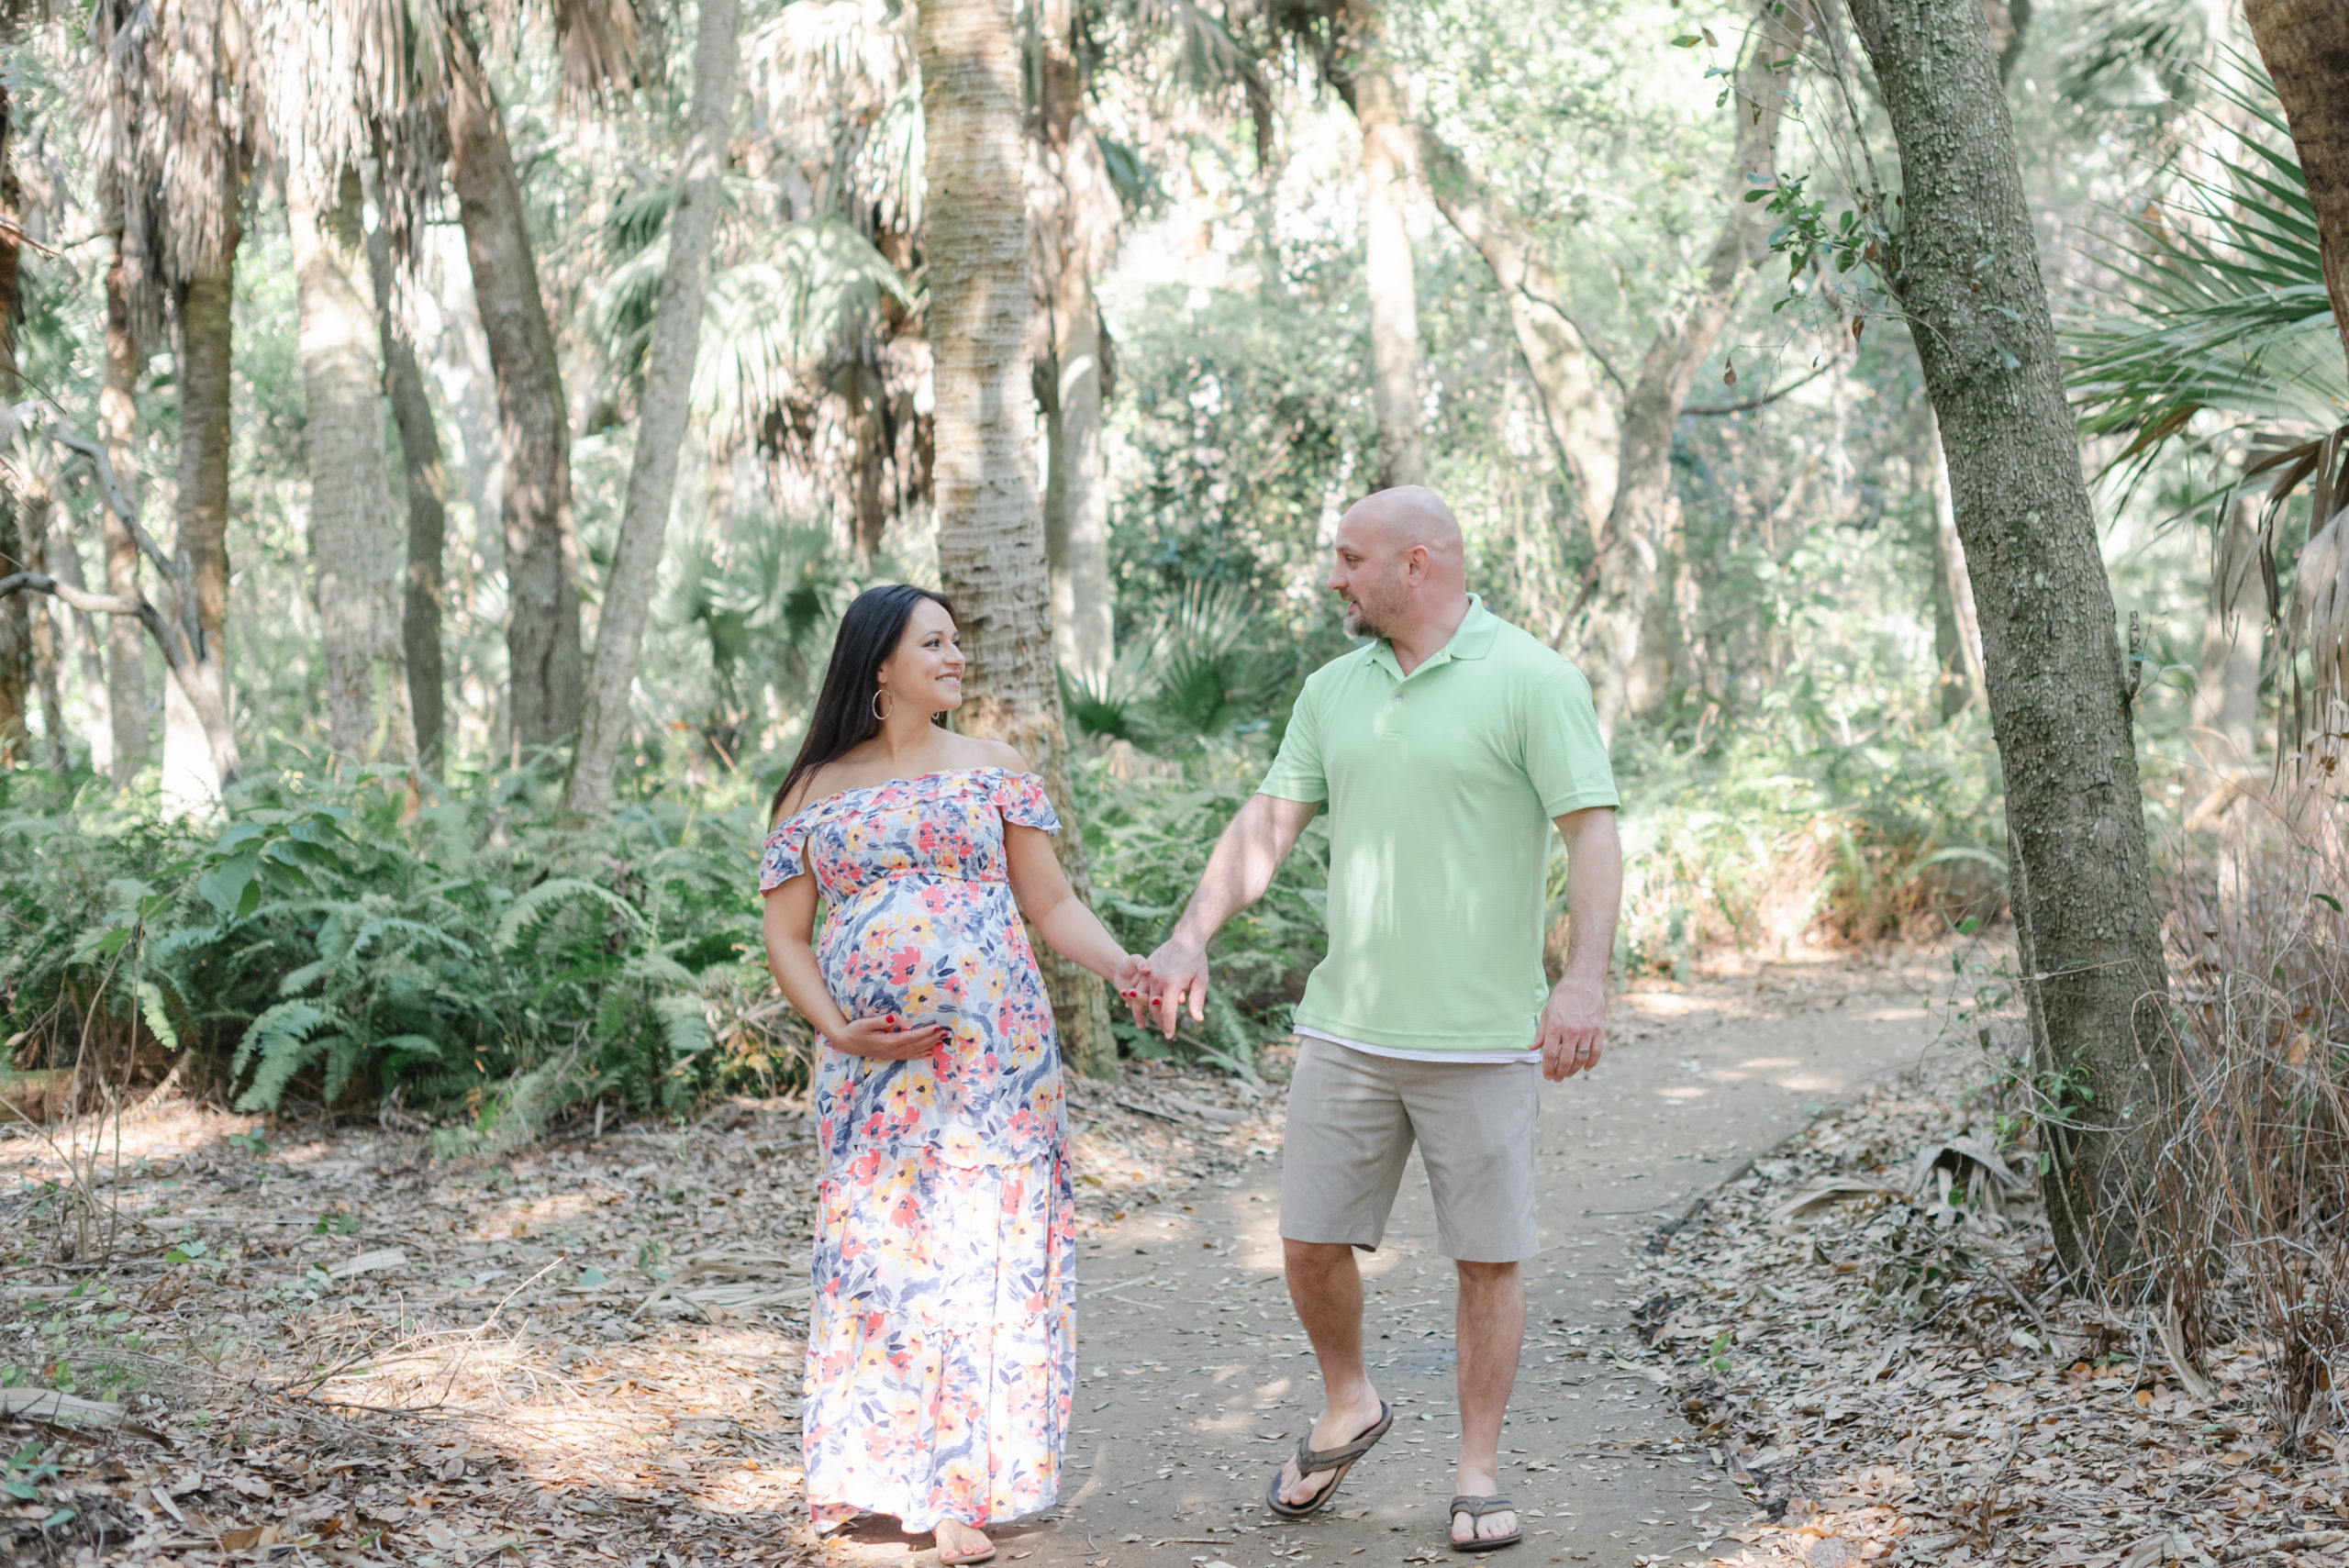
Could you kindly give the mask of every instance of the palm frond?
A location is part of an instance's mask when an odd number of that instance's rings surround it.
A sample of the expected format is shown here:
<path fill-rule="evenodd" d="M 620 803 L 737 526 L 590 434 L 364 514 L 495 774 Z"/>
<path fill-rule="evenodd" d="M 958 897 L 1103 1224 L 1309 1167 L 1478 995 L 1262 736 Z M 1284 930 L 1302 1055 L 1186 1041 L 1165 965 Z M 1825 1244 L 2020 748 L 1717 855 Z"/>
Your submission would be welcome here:
<path fill-rule="evenodd" d="M 752 438 L 765 414 L 786 402 L 795 379 L 874 320 L 885 294 L 910 306 L 913 298 L 895 268 L 845 219 L 829 216 L 788 227 L 769 254 L 736 264 L 712 275 L 706 298 L 701 352 L 696 358 L 692 395 L 694 414 L 723 445 Z"/>
<path fill-rule="evenodd" d="M 2212 39 L 2209 13 L 2202 7 L 2176 5 L 2174 0 L 2107 0 L 2102 4 L 2080 8 L 2061 50 L 2056 92 L 2074 102 L 2109 105 L 2171 102 L 2200 82 Z"/>
<path fill-rule="evenodd" d="M 2288 150 L 2253 138 L 2243 159 L 2215 159 L 2221 177 L 2190 177 L 2169 209 L 2154 208 L 2132 222 L 2136 238 L 2123 272 L 2138 300 L 2069 333 L 2067 374 L 2086 432 L 2134 432 L 2115 464 L 2141 464 L 2173 439 L 2210 439 L 2192 427 L 2197 413 L 2212 409 L 2232 431 L 2249 426 L 2328 429 L 2349 417 L 2349 395 L 2323 277 L 2313 208 L 2304 176 Z M 2271 99 L 2237 87 L 2238 100 L 2271 135 L 2281 128 Z"/>

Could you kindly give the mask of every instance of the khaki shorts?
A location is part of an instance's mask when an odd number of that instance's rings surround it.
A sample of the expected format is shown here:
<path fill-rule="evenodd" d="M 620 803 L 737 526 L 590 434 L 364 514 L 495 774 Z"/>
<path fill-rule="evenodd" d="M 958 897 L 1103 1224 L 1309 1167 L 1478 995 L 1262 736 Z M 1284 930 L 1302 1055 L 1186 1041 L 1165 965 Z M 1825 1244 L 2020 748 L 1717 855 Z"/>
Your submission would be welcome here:
<path fill-rule="evenodd" d="M 1527 1260 L 1540 1251 L 1534 1195 L 1534 1151 L 1540 1085 L 1538 1063 L 1439 1063 L 1386 1058 L 1313 1038 L 1302 1039 L 1288 1095 L 1280 1207 L 1280 1235 L 1288 1240 L 1375 1249 L 1381 1240 L 1413 1142 L 1418 1142 L 1431 1188 L 1442 1254 L 1462 1262 L 1505 1262 Z"/>

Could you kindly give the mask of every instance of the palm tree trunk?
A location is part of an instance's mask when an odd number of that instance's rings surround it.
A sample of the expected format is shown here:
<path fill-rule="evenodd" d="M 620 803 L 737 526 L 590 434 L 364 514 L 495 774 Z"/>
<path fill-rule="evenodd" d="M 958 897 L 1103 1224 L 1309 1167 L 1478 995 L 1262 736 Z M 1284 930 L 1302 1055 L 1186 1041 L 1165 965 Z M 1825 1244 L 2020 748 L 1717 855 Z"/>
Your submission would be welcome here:
<path fill-rule="evenodd" d="M 20 303 L 22 201 L 12 149 L 12 95 L 0 84 L 0 399 L 13 406 L 21 395 L 16 348 Z M 29 760 L 28 710 L 33 688 L 33 640 L 29 600 L 20 594 L 0 604 L 0 766 Z M 11 484 L 0 496 L 0 576 L 30 570 L 34 550 L 28 548 L 24 528 L 28 499 Z"/>
<path fill-rule="evenodd" d="M 2033 1043 L 2034 1080 L 2054 1101 L 2041 1126 L 2054 1162 L 2043 1184 L 2060 1260 L 2077 1283 L 2115 1284 L 2138 1262 L 2133 1218 L 2157 1132 L 2155 1066 L 2167 979 L 2150 887 L 2141 787 L 2114 616 L 1997 60 L 1980 0 L 1849 0 L 1902 157 L 1903 236 L 1888 281 L 1908 317 L 1948 455 L 1956 522 L 1974 576 L 1987 673 L 1987 692 L 2008 795 L 2010 896 Z"/>
<path fill-rule="evenodd" d="M 134 509 L 139 503 L 136 392 L 143 361 L 134 333 L 121 232 L 117 229 L 106 280 L 105 370 L 98 399 L 98 439 L 104 443 L 119 486 Z M 108 771 L 116 786 L 128 784 L 150 755 L 142 629 L 131 617 L 106 617 L 107 673 L 106 686 L 110 740 Z M 139 554 L 128 528 L 110 506 L 102 506 L 105 587 L 107 595 L 122 599 L 137 593 Z"/>
<path fill-rule="evenodd" d="M 1072 261 L 1063 266 L 1053 291 L 1052 338 L 1055 403 L 1048 414 L 1049 477 L 1044 503 L 1056 658 L 1061 665 L 1081 680 L 1097 681 L 1106 675 L 1114 658 L 1114 599 L 1108 566 L 1108 499 L 1104 445 L 1103 330 L 1086 268 Z"/>
<path fill-rule="evenodd" d="M 1047 409 L 1048 474 L 1043 506 L 1057 662 L 1082 680 L 1105 676 L 1114 655 L 1114 612 L 1108 564 L 1108 497 L 1102 433 L 1107 355 L 1104 328 L 1091 281 L 1113 252 L 1119 213 L 1097 137 L 1084 112 L 1085 77 L 1072 0 L 1041 0 L 1041 102 L 1036 118 L 1041 171 L 1029 183 L 1030 229 L 1042 275 L 1035 281 L 1050 320 L 1052 384 Z"/>
<path fill-rule="evenodd" d="M 2283 107 L 2315 211 L 2320 239 L 2321 270 L 2344 349 L 2349 351 L 2349 8 L 2336 0 L 2245 0 L 2244 14 Z"/>
<path fill-rule="evenodd" d="M 1581 657 L 1595 664 L 1594 698 L 1600 731 L 1609 740 L 1621 711 L 1656 575 L 1660 545 L 1672 516 L 1671 453 L 1675 429 L 1697 373 L 1711 351 L 1752 264 L 1766 252 L 1766 230 L 1744 195 L 1774 177 L 1776 136 L 1785 108 L 1785 61 L 1798 50 L 1809 21 L 1807 5 L 1766 0 L 1760 9 L 1747 58 L 1736 79 L 1732 100 L 1738 131 L 1735 155 L 1724 195 L 1728 208 L 1694 296 L 1666 314 L 1625 400 L 1620 424 L 1617 481 L 1605 529 L 1598 584 L 1576 639 Z"/>
<path fill-rule="evenodd" d="M 241 767 L 230 723 L 231 700 L 225 626 L 229 573 L 226 537 L 232 382 L 232 275 L 239 233 L 232 221 L 218 269 L 199 273 L 179 286 L 181 426 L 175 544 L 192 600 L 181 612 L 192 620 L 193 660 L 166 687 L 164 765 L 161 792 L 167 810 L 183 815 L 206 811 L 217 804 L 222 786 L 236 780 Z"/>
<path fill-rule="evenodd" d="M 561 743 L 573 734 L 582 699 L 582 650 L 565 406 L 558 362 L 502 115 L 479 59 L 462 40 L 447 101 L 451 183 L 458 197 L 476 306 L 491 359 L 497 408 L 508 614 L 507 635 L 512 738 L 524 751 Z"/>
<path fill-rule="evenodd" d="M 414 344 L 398 305 L 388 239 L 381 224 L 366 235 L 367 261 L 381 354 L 399 444 L 407 516 L 406 567 L 403 576 L 399 634 L 417 768 L 437 777 L 444 761 L 445 673 L 441 639 L 446 528 L 444 462 L 433 414 Z"/>
<path fill-rule="evenodd" d="M 955 605 L 968 662 L 961 728 L 1015 745 L 1041 776 L 1064 828 L 1054 847 L 1078 896 L 1089 896 L 1080 822 L 1069 786 L 1061 709 L 1052 660 L 1048 572 L 1036 489 L 1030 367 L 1025 339 L 1030 296 L 1019 44 L 1008 0 L 924 0 L 918 23 L 930 204 L 925 239 L 935 409 L 933 477 L 941 584 Z M 1116 1054 L 1099 981 L 1037 943 L 1067 1062 L 1088 1075 L 1113 1074 Z"/>
<path fill-rule="evenodd" d="M 675 204 L 669 218 L 669 253 L 657 308 L 626 499 L 602 609 L 566 803 L 576 812 L 599 812 L 609 806 L 619 747 L 629 724 L 629 698 L 674 490 L 678 452 L 685 439 L 711 247 L 726 166 L 740 13 L 739 0 L 700 0 L 694 61 L 694 85 Z"/>
<path fill-rule="evenodd" d="M 1362 139 L 1366 283 L 1372 345 L 1373 398 L 1378 445 L 1378 481 L 1381 488 L 1425 483 L 1417 373 L 1419 354 L 1414 260 L 1406 218 L 1412 169 L 1411 134 L 1406 123 L 1402 94 L 1390 71 L 1382 20 L 1374 0 L 1344 0 L 1343 12 L 1348 58 L 1339 86 L 1356 117 Z"/>
<path fill-rule="evenodd" d="M 369 297 L 359 174 L 347 167 L 327 207 L 295 178 L 287 199 L 299 308 L 298 350 L 306 404 L 306 437 L 311 477 L 310 539 L 323 646 L 330 741 L 338 754 L 355 761 L 366 758 L 386 722 L 378 718 L 374 688 L 378 662 L 396 662 L 393 598 L 397 564 L 379 395 L 378 335 Z M 413 749 L 408 736 L 385 734 L 384 751 L 404 755 Z M 395 668 L 384 690 L 388 699 L 404 677 Z"/>
<path fill-rule="evenodd" d="M 34 690 L 33 630 L 28 601 L 20 595 L 0 603 L 0 767 L 31 760 L 29 713 Z M 0 576 L 34 569 L 23 537 L 19 499 L 15 494 L 0 495 Z"/>
<path fill-rule="evenodd" d="M 1506 206 L 1477 182 L 1456 152 L 1423 127 L 1413 132 L 1419 167 L 1440 211 L 1483 257 L 1503 293 L 1519 348 L 1537 393 L 1550 432 L 1573 486 L 1575 509 L 1592 547 L 1603 546 L 1605 524 L 1617 484 L 1620 437 L 1614 414 L 1600 391 L 1580 331 L 1561 306 L 1565 296 L 1541 252 L 1539 241 Z"/>

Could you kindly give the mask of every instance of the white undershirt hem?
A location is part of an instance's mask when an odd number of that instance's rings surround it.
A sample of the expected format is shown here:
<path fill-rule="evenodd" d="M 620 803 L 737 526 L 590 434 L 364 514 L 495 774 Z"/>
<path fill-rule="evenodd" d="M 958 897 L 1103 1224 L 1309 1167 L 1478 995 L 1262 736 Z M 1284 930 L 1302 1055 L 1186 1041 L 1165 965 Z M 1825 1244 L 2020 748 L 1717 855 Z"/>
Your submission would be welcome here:
<path fill-rule="evenodd" d="M 1421 1050 L 1397 1048 L 1360 1042 L 1308 1028 L 1293 1028 L 1294 1034 L 1331 1043 L 1370 1055 L 1421 1062 L 1473 1064 L 1539 1063 L 1542 1058 L 1539 1049 L 1518 1051 Z"/>

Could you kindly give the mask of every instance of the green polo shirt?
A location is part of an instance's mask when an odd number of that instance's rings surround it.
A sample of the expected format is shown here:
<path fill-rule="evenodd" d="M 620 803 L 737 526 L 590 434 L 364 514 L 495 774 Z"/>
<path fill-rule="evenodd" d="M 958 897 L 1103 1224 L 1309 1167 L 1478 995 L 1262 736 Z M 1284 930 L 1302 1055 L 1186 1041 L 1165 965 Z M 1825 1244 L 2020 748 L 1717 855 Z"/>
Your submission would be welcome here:
<path fill-rule="evenodd" d="M 1542 964 L 1546 871 L 1553 817 L 1586 807 L 1615 806 L 1619 799 L 1585 676 L 1531 634 L 1493 616 L 1475 596 L 1452 640 L 1406 677 L 1383 639 L 1330 662 L 1308 678 L 1261 793 L 1291 801 L 1329 803 L 1331 847 L 1326 915 L 1329 947 L 1294 1015 L 1298 1031 L 1410 1054 L 1531 1051 L 1549 989 Z"/>

